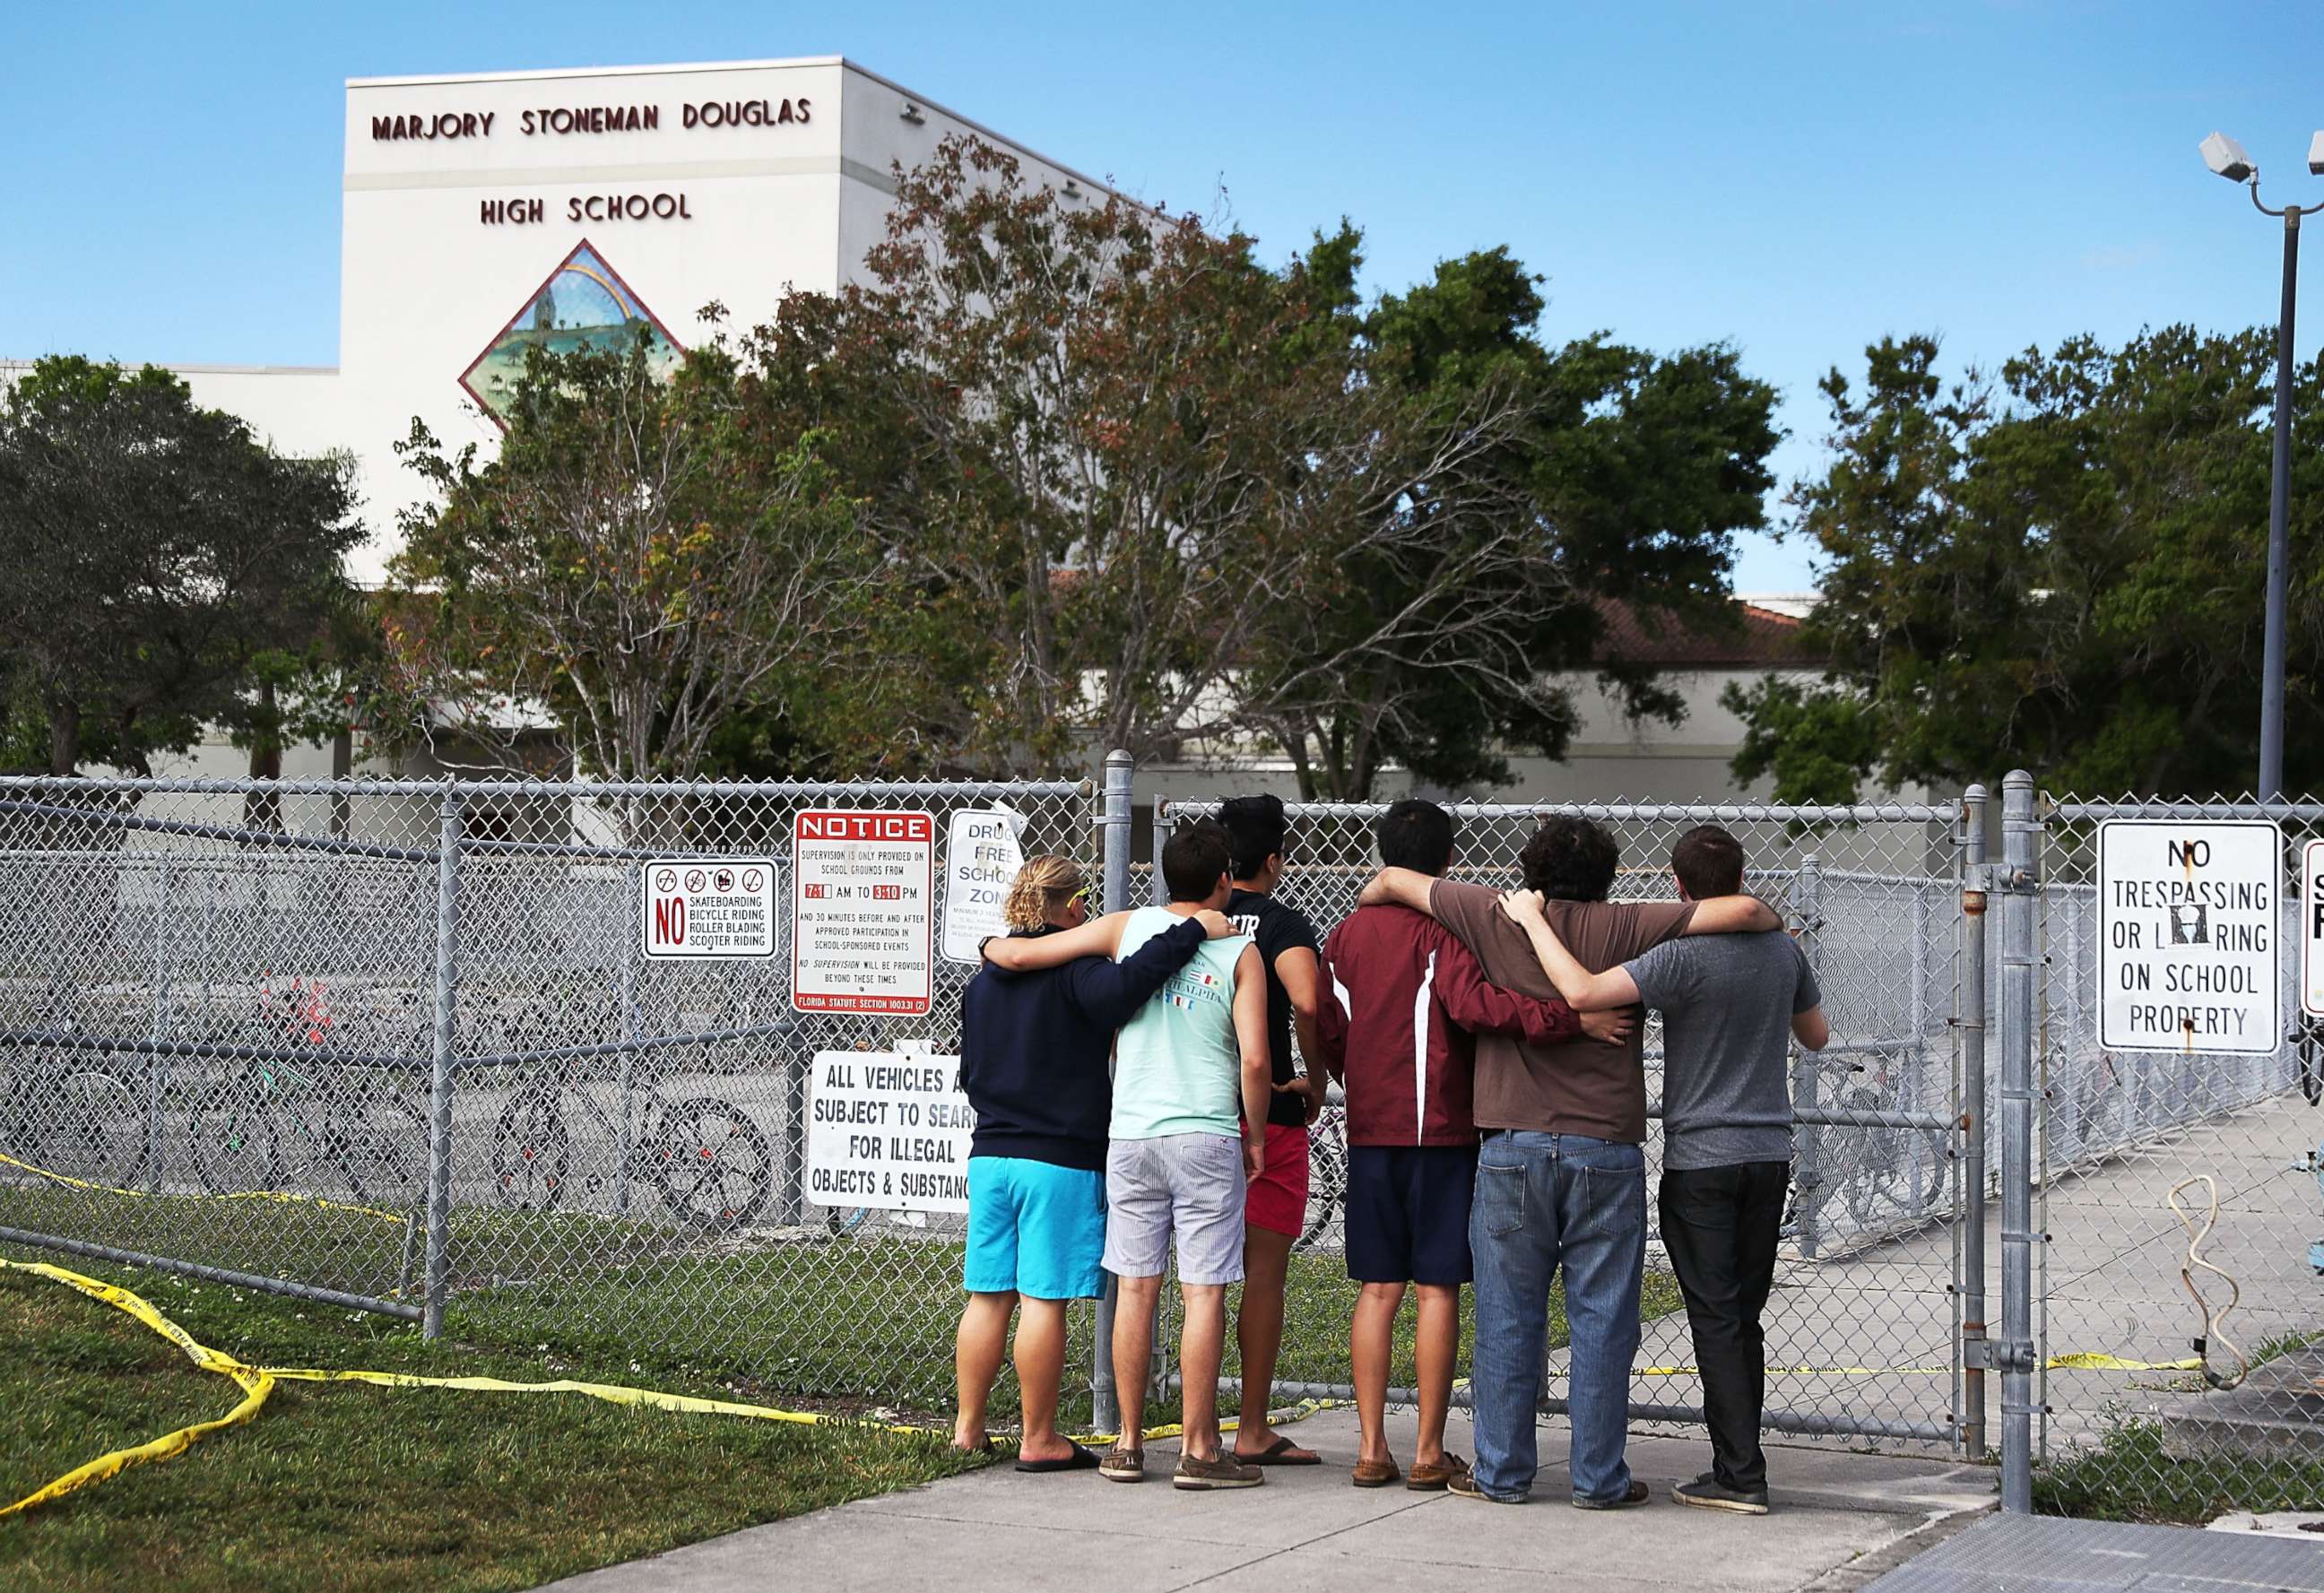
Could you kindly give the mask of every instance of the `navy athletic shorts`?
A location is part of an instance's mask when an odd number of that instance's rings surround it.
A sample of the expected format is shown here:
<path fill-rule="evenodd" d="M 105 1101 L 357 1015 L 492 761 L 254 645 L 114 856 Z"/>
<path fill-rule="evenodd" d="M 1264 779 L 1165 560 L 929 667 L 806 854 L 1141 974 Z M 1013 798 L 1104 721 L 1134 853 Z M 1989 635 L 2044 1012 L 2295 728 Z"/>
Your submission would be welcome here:
<path fill-rule="evenodd" d="M 1470 1211 L 1476 1182 L 1477 1147 L 1470 1146 L 1350 1146 L 1344 1218 L 1345 1255 L 1349 1277 L 1357 1281 L 1456 1285 L 1472 1281 L 1472 1266 L 1469 1238 Z"/>

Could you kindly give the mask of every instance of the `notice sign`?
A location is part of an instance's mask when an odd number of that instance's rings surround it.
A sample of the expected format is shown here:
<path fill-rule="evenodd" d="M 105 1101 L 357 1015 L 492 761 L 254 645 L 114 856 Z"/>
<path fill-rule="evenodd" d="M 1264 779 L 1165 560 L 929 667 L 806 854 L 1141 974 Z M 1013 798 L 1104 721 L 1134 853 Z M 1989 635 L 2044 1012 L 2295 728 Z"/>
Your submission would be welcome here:
<path fill-rule="evenodd" d="M 967 1212 L 967 1168 L 975 1116 L 960 1087 L 960 1060 L 957 1056 L 826 1051 L 816 1054 L 810 1085 L 807 1161 L 807 1199 L 819 1205 L 945 1212 Z"/>
<path fill-rule="evenodd" d="M 934 819 L 928 813 L 884 810 L 809 810 L 798 814 L 793 827 L 793 1007 L 799 1011 L 917 1016 L 929 1011 L 933 983 L 931 917 L 934 892 Z"/>
<path fill-rule="evenodd" d="M 2103 1047 L 2195 1054 L 2273 1054 L 2282 1040 L 2279 966 L 2282 835 L 2273 821 L 2106 821 L 2098 832 L 2100 1043 Z"/>
<path fill-rule="evenodd" d="M 649 861 L 641 869 L 641 923 L 643 955 L 650 959 L 764 958 L 774 955 L 776 870 L 771 859 L 687 857 Z"/>
<path fill-rule="evenodd" d="M 950 961 L 977 963 L 981 939 L 1007 932 L 1001 907 L 1024 858 L 1016 833 L 1023 820 L 1010 812 L 964 810 L 954 811 L 949 821 L 942 941 L 943 954 Z"/>

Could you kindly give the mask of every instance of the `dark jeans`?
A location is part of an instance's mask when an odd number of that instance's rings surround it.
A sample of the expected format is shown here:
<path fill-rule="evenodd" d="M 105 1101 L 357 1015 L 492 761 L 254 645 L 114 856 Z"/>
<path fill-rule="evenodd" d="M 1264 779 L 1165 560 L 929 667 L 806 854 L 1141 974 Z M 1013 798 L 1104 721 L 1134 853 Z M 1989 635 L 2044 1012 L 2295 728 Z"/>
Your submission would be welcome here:
<path fill-rule="evenodd" d="M 1788 1162 L 1763 1162 L 1709 1168 L 1665 1171 L 1658 1200 L 1662 1238 L 1685 1301 L 1702 1388 L 1716 1479 L 1727 1487 L 1750 1490 L 1766 1487 L 1766 1461 L 1760 1441 L 1765 1358 L 1761 1317 L 1769 1294 L 1790 1174 Z"/>

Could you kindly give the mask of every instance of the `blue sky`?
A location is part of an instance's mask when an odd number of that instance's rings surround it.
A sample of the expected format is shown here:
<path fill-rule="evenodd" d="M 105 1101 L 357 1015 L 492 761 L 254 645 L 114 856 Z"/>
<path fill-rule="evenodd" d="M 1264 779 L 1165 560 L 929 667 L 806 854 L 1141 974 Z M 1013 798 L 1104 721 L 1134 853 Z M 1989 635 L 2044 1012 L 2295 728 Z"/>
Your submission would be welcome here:
<path fill-rule="evenodd" d="M 2324 115 L 2324 0 L 1635 0 L 1635 4 L 1017 5 L 638 4 L 116 5 L 17 8 L 0 145 L 0 355 L 72 351 L 136 360 L 328 364 L 336 361 L 342 80 L 358 76 L 841 53 L 1054 157 L 1178 207 L 1227 208 L 1278 257 L 1346 214 L 1368 231 L 1371 290 L 1401 289 L 1445 256 L 1504 243 L 1546 278 L 1552 342 L 1599 328 L 1655 349 L 1726 339 L 1784 394 L 1783 473 L 1813 469 L 1825 421 L 1816 379 L 1885 333 L 1939 332 L 1954 364 L 1987 363 L 2080 330 L 2117 340 L 2151 323 L 2227 328 L 2273 319 L 2282 235 L 2199 163 L 2195 143 L 2216 126 L 2240 137 L 2263 165 L 2273 201 L 2324 199 L 2303 159 Z M 1738 563 L 1739 590 L 1795 590 L 1812 577 L 1809 549 L 1748 538 Z M 2312 300 L 2302 356 L 2324 344 L 2324 300 Z"/>

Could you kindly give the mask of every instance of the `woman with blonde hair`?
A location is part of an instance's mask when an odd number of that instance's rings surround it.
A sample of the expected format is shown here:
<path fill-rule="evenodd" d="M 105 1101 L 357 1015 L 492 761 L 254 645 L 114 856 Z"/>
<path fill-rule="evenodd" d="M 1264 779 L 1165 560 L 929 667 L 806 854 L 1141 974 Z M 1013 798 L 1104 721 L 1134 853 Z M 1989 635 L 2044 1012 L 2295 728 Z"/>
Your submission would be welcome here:
<path fill-rule="evenodd" d="M 964 1450 L 988 1450 L 985 1409 L 1020 1303 L 1014 1350 L 1023 1398 L 1023 1432 L 1016 1469 L 1038 1473 L 1093 1469 L 1099 1459 L 1056 1432 L 1069 1300 L 1101 1296 L 1105 1220 L 1104 1173 L 1111 1102 L 1110 1064 L 1115 1032 L 1211 939 L 1234 933 L 1222 915 L 1209 911 L 1157 936 L 1119 964 L 1104 955 L 1082 956 L 1051 968 L 1014 973 L 984 962 L 963 995 L 962 1082 L 977 1118 L 968 1169 L 970 1211 L 964 1281 L 970 1296 L 955 1340 L 959 1402 L 954 1443 Z M 1028 858 L 1012 882 L 1002 908 L 1010 938 L 1043 936 L 1079 927 L 1093 917 L 1088 878 L 1074 859 L 1052 854 Z"/>

